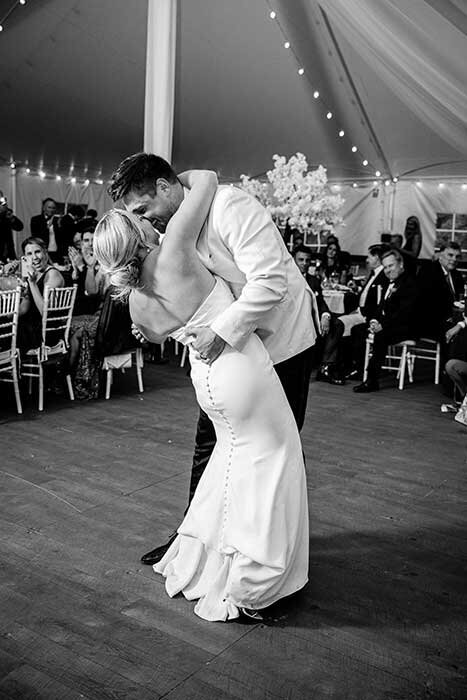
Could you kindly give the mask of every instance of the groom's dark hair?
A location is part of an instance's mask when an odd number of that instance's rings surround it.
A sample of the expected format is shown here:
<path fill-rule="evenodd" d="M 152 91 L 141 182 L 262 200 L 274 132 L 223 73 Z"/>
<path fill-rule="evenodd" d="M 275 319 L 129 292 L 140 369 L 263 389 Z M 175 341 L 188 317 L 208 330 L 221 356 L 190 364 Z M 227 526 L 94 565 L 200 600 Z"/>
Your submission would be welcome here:
<path fill-rule="evenodd" d="M 107 191 L 114 202 L 120 199 L 124 196 L 132 189 L 138 190 L 144 186 L 153 185 L 158 178 L 163 178 L 169 182 L 173 183 L 177 181 L 177 175 L 169 163 L 157 155 L 144 153 L 138 153 L 130 156 L 122 161 L 112 176 Z"/>

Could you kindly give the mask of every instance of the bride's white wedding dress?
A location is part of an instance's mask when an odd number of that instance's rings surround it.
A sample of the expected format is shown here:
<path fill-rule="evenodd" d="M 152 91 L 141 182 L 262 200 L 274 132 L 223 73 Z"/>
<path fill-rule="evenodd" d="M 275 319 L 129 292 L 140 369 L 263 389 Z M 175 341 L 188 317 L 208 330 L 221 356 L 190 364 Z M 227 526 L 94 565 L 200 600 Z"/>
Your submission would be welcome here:
<path fill-rule="evenodd" d="M 162 560 L 152 568 L 166 578 L 166 590 L 170 597 L 182 592 L 188 600 L 198 599 L 194 612 L 206 620 L 217 621 L 239 617 L 239 608 L 262 609 L 302 588 L 307 581 L 309 545 L 307 491 L 301 444 L 294 418 L 269 356 L 259 338 L 253 333 L 240 353 L 228 345 L 211 366 L 190 355 L 191 375 L 198 402 L 214 423 L 217 443 L 175 540 Z M 186 326 L 171 335 L 185 345 L 189 339 L 185 331 L 187 325 L 209 325 L 234 299 L 224 280 L 216 279 L 215 287 Z"/>

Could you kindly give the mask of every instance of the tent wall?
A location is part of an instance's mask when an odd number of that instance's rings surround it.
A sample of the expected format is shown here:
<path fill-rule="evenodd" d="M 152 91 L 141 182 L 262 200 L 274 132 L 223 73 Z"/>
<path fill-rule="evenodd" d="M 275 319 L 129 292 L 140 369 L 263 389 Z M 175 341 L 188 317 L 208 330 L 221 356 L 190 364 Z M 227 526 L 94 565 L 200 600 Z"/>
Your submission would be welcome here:
<path fill-rule="evenodd" d="M 373 185 L 359 185 L 358 189 L 351 186 L 342 186 L 340 193 L 345 200 L 343 211 L 344 225 L 337 228 L 336 232 L 343 248 L 355 255 L 365 255 L 369 245 L 378 242 L 382 232 L 403 233 L 408 216 L 414 215 L 419 217 L 423 239 L 421 258 L 432 258 L 437 238 L 436 227 L 437 213 L 454 213 L 467 215 L 467 189 L 464 181 L 450 181 L 439 187 L 438 181 L 424 180 L 419 181 L 400 181 L 394 185 L 387 186 L 381 185 L 377 186 L 378 196 L 371 196 L 375 189 Z"/>
<path fill-rule="evenodd" d="M 345 200 L 343 211 L 344 225 L 336 229 L 343 248 L 355 255 L 365 255 L 369 245 L 379 241 L 382 232 L 403 233 L 406 219 L 413 214 L 419 218 L 423 237 L 422 258 L 429 258 L 433 255 L 436 239 L 436 213 L 448 213 L 467 214 L 467 189 L 464 181 L 450 181 L 440 188 L 438 182 L 424 179 L 418 184 L 414 181 L 400 181 L 387 187 L 383 185 L 361 184 L 356 188 L 346 184 L 340 187 L 340 193 Z M 40 213 L 42 200 L 46 197 L 51 197 L 60 202 L 69 203 L 80 203 L 96 209 L 99 216 L 114 205 L 105 191 L 105 186 L 92 183 L 87 186 L 83 184 L 72 185 L 65 182 L 18 173 L 14 174 L 8 166 L 0 169 L 0 187 L 11 203 L 14 188 L 12 184 L 16 177 L 16 205 L 15 212 L 24 223 L 24 231 L 16 234 L 17 251 L 22 240 L 29 235 L 29 224 L 31 216 Z"/>
<path fill-rule="evenodd" d="M 13 177 L 16 178 L 16 202 L 15 213 L 22 220 L 24 227 L 23 232 L 14 232 L 16 252 L 20 251 L 21 242 L 30 235 L 30 221 L 31 217 L 41 212 L 43 198 L 50 197 L 58 202 L 83 204 L 97 210 L 99 216 L 112 207 L 113 203 L 105 191 L 105 186 L 92 183 L 86 186 L 82 183 L 72 185 L 63 181 L 47 178 L 43 179 L 23 173 L 12 173 L 10 167 L 0 168 L 0 188 L 8 198 L 11 206 L 13 189 L 12 182 Z"/>

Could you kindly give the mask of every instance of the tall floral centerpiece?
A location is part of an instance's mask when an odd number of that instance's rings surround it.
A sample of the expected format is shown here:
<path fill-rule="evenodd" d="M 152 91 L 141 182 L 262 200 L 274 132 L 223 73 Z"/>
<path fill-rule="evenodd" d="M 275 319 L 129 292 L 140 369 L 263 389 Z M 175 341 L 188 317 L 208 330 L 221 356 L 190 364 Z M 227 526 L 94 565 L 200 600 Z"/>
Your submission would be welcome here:
<path fill-rule="evenodd" d="M 244 175 L 241 176 L 241 187 L 254 196 L 268 209 L 276 222 L 281 228 L 288 224 L 290 228 L 297 229 L 304 236 L 310 232 L 317 235 L 324 229 L 328 229 L 342 223 L 342 216 L 338 213 L 345 201 L 340 195 L 331 193 L 327 184 L 326 169 L 320 165 L 316 170 L 308 170 L 308 164 L 305 155 L 298 153 L 288 158 L 277 155 L 273 156 L 274 167 L 266 173 L 269 182 L 262 182 Z"/>

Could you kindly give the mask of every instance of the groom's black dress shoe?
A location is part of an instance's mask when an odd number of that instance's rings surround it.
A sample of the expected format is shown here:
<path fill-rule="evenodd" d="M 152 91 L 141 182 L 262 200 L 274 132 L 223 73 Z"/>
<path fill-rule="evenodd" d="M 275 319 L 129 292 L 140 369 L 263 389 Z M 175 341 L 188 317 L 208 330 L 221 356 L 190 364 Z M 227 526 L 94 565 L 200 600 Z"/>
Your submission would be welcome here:
<path fill-rule="evenodd" d="M 374 381 L 366 381 L 354 387 L 353 390 L 356 393 L 368 393 L 379 390 L 379 386 L 378 382 Z"/>
<path fill-rule="evenodd" d="M 158 563 L 163 557 L 175 539 L 177 535 L 177 533 L 171 537 L 167 543 L 156 548 L 143 555 L 141 559 L 142 564 L 151 565 Z"/>

